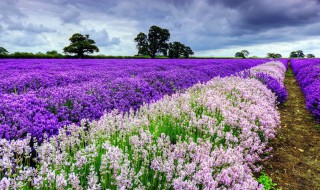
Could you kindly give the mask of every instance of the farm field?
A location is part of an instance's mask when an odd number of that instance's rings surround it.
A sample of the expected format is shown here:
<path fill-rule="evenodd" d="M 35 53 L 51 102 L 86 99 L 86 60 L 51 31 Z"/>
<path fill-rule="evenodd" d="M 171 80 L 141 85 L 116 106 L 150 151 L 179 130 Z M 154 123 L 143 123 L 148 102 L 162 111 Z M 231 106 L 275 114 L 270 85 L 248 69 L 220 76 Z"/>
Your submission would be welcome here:
<path fill-rule="evenodd" d="M 2 163 L 0 167 L 0 189 L 266 189 L 275 185 L 263 174 L 265 173 L 283 189 L 318 188 L 319 149 L 320 135 L 316 127 L 319 121 L 318 76 L 318 59 L 303 60 L 276 59 L 170 59 L 157 60 L 151 59 L 96 60 L 68 59 L 34 59 L 30 60 L 2 59 L 0 63 L 0 159 Z M 307 103 L 303 102 L 305 94 Z M 312 113 L 312 117 L 305 107 Z"/>
<path fill-rule="evenodd" d="M 0 77 L 0 111 L 1 115 L 0 130 L 0 138 L 15 139 L 26 137 L 27 133 L 41 141 L 45 132 L 49 136 L 57 133 L 59 128 L 72 123 L 79 124 L 82 118 L 90 121 L 100 118 L 104 112 L 109 112 L 116 109 L 122 112 L 127 112 L 131 109 L 136 111 L 142 104 L 161 99 L 165 95 L 170 95 L 176 92 L 184 90 L 199 82 L 205 82 L 217 76 L 225 77 L 245 69 L 264 63 L 268 59 L 249 60 L 166 60 L 127 60 L 1 60 L 0 65 L 1 72 Z"/>

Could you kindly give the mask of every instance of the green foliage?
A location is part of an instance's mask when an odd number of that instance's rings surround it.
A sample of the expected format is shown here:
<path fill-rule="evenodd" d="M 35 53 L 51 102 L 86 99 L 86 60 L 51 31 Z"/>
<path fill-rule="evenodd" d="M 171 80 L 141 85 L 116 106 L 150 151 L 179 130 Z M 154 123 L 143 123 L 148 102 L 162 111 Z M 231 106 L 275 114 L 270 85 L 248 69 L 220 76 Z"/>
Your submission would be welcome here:
<path fill-rule="evenodd" d="M 9 53 L 5 48 L 1 47 L 0 48 L 0 55 L 7 55 Z"/>
<path fill-rule="evenodd" d="M 194 53 L 190 47 L 189 46 L 185 46 L 183 52 L 183 53 L 184 58 L 189 58 L 190 55 L 194 55 Z"/>
<path fill-rule="evenodd" d="M 302 50 L 298 50 L 296 51 L 292 51 L 290 54 L 290 58 L 304 58 L 305 56 Z"/>
<path fill-rule="evenodd" d="M 258 178 L 258 182 L 264 185 L 264 188 L 265 190 L 269 190 L 276 189 L 277 184 L 273 182 L 271 178 L 266 175 L 266 174 L 262 172 L 260 177 Z"/>
<path fill-rule="evenodd" d="M 243 53 L 244 57 L 248 57 L 249 53 L 250 54 L 248 50 L 242 50 L 241 53 Z"/>
<path fill-rule="evenodd" d="M 148 42 L 149 56 L 150 54 L 151 58 L 155 58 L 155 55 L 158 53 L 162 53 L 166 56 L 167 55 L 168 43 L 167 43 L 170 38 L 170 34 L 168 29 L 163 29 L 157 26 L 151 26 L 149 30 L 148 37 Z"/>
<path fill-rule="evenodd" d="M 95 45 L 95 41 L 91 39 L 90 39 L 88 34 L 84 35 L 77 33 L 76 33 L 72 35 L 73 36 L 69 39 L 71 42 L 71 44 L 63 49 L 64 53 L 69 54 L 75 54 L 79 57 L 83 58 L 85 53 L 90 53 L 99 52 L 99 50 L 97 46 Z"/>
<path fill-rule="evenodd" d="M 53 51 L 47 51 L 46 54 L 49 55 L 58 55 L 58 52 L 55 50 L 51 50 Z"/>
<path fill-rule="evenodd" d="M 147 55 L 149 54 L 148 49 L 148 39 L 147 35 L 141 32 L 140 32 L 134 40 L 136 42 L 137 42 L 136 48 L 138 49 L 138 55 Z"/>
<path fill-rule="evenodd" d="M 29 52 L 15 52 L 13 53 L 9 56 L 16 58 L 30 58 L 38 56 L 41 56 L 39 54 L 37 55 L 34 54 Z"/>
<path fill-rule="evenodd" d="M 285 74 L 286 77 L 291 77 L 295 75 L 293 73 L 292 70 L 288 70 Z"/>
<path fill-rule="evenodd" d="M 316 57 L 312 54 L 307 54 L 306 57 L 309 58 L 314 58 Z"/>
<path fill-rule="evenodd" d="M 267 53 L 267 57 L 270 58 L 282 58 L 282 55 L 278 53 Z"/>
<path fill-rule="evenodd" d="M 248 57 L 249 53 L 250 54 L 248 50 L 243 50 L 239 52 L 236 52 L 235 57 L 238 58 L 244 58 Z"/>
<path fill-rule="evenodd" d="M 148 35 L 144 34 L 145 33 L 140 32 L 134 40 L 137 43 L 138 55 L 148 55 L 152 58 L 155 58 L 157 54 L 161 54 L 161 53 L 165 56 L 167 56 L 168 45 L 168 41 L 170 37 L 170 34 L 168 29 L 163 29 L 157 26 L 151 26 L 149 30 L 149 31 Z"/>
<path fill-rule="evenodd" d="M 167 56 L 168 52 L 170 58 L 178 58 L 181 56 L 188 58 L 189 56 L 194 54 L 194 53 L 191 48 L 179 42 L 168 43 L 168 42 L 170 38 L 170 34 L 168 30 L 167 29 L 163 29 L 157 26 L 151 26 L 147 35 L 145 33 L 141 32 L 140 32 L 134 40 L 137 44 L 136 47 L 138 50 L 138 56 L 145 56 L 147 55 L 154 59 L 157 55 L 160 55 Z"/>
<path fill-rule="evenodd" d="M 169 43 L 169 58 L 180 58 L 182 56 L 185 58 L 189 58 L 189 55 L 193 55 L 194 53 L 190 47 L 186 46 L 183 44 L 179 42 L 172 42 L 174 43 Z"/>
<path fill-rule="evenodd" d="M 236 52 L 235 57 L 240 58 L 245 58 L 245 57 L 244 53 L 240 52 Z"/>

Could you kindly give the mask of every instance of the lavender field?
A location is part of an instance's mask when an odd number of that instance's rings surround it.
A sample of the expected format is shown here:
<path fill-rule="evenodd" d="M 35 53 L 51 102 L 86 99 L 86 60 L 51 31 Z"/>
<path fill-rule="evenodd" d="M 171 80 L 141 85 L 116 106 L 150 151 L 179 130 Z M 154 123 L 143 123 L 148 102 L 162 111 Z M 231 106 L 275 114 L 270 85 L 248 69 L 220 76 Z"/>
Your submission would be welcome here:
<path fill-rule="evenodd" d="M 269 140 L 275 137 L 276 129 L 280 127 L 280 117 L 276 106 L 287 99 L 286 89 L 283 83 L 288 60 L 272 61 L 265 59 L 245 59 L 239 60 L 205 59 L 203 60 L 1 60 L 0 127 L 2 138 L 0 142 L 1 161 L 0 170 L 0 188 L 5 189 L 183 189 L 264 189 L 264 185 L 254 177 L 254 173 L 261 171 L 261 167 L 258 163 L 266 159 L 271 149 L 268 145 Z"/>
<path fill-rule="evenodd" d="M 295 74 L 297 81 L 306 97 L 306 107 L 313 115 L 316 119 L 319 124 L 320 122 L 320 60 L 318 59 L 294 59 L 296 60 L 292 60 L 292 65 L 293 73 Z"/>
<path fill-rule="evenodd" d="M 127 113 L 131 108 L 134 112 L 143 104 L 161 99 L 165 95 L 170 95 L 190 87 L 199 82 L 205 82 L 217 76 L 225 77 L 245 69 L 264 63 L 268 59 L 249 60 L 244 60 L 127 60 L 1 60 L 0 67 L 1 71 L 0 78 L 0 134 L 1 138 L 14 139 L 24 138 L 29 133 L 39 141 L 42 141 L 44 132 L 49 136 L 57 133 L 60 127 L 71 124 L 79 124 L 82 119 L 94 120 L 100 118 L 104 112 L 110 112 L 115 109 Z"/>

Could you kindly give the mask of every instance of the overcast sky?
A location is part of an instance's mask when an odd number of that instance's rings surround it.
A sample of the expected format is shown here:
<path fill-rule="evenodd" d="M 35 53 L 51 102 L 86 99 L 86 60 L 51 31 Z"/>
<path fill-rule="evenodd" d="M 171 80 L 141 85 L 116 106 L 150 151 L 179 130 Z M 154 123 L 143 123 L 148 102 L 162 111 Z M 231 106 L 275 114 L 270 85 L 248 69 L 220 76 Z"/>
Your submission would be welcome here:
<path fill-rule="evenodd" d="M 4 47 L 10 52 L 20 51 L 29 52 L 45 52 L 49 50 L 58 50 L 61 54 L 63 48 L 69 44 L 68 40 L 72 34 L 77 32 L 90 35 L 100 49 L 100 54 L 111 55 L 133 55 L 137 53 L 133 40 L 139 32 L 147 33 L 150 26 L 155 25 L 169 29 L 171 36 L 170 41 L 179 41 L 191 47 L 195 52 L 195 56 L 234 56 L 235 52 L 246 49 L 250 52 L 250 56 L 259 56 L 263 57 L 269 52 L 281 53 L 286 58 L 291 51 L 300 49 L 307 53 L 312 53 L 318 57 L 320 56 L 320 0 L 50 0 L 0 0 L 0 47 Z"/>

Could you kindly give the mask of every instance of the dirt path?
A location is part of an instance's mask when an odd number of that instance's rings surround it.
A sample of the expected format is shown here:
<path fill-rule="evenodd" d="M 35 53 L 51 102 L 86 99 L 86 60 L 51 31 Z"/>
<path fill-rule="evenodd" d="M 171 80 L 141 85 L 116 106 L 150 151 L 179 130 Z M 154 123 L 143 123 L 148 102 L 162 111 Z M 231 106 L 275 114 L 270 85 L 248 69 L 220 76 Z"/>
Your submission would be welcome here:
<path fill-rule="evenodd" d="M 266 173 L 279 185 L 277 186 L 283 190 L 320 190 L 320 130 L 315 128 L 315 122 L 312 118 L 310 113 L 305 108 L 305 101 L 304 96 L 294 77 L 295 76 L 286 76 L 285 82 L 288 92 L 289 97 L 287 102 L 279 108 L 281 116 L 281 124 L 282 128 L 278 131 L 277 137 L 270 145 L 274 148 L 273 153 L 274 157 L 265 164 Z M 292 71 L 290 67 L 289 72 Z"/>

